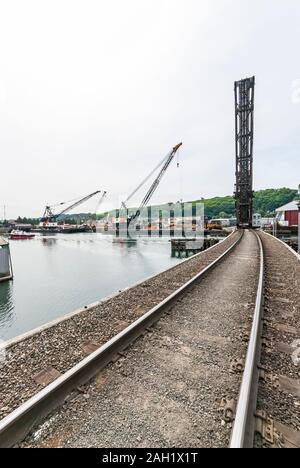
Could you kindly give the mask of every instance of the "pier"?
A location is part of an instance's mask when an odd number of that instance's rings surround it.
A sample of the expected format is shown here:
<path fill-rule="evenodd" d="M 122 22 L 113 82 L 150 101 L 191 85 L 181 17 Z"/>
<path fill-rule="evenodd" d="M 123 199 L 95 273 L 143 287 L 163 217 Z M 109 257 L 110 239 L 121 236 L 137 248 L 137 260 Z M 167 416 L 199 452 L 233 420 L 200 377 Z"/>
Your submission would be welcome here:
<path fill-rule="evenodd" d="M 190 238 L 171 239 L 171 247 L 172 257 L 177 257 L 182 258 L 191 256 L 201 252 L 215 245 L 225 238 L 215 237 L 206 237 L 202 238 Z"/>
<path fill-rule="evenodd" d="M 0 283 L 6 281 L 11 280 L 13 277 L 13 272 L 11 259 L 9 243 L 4 239 L 0 238 Z"/>

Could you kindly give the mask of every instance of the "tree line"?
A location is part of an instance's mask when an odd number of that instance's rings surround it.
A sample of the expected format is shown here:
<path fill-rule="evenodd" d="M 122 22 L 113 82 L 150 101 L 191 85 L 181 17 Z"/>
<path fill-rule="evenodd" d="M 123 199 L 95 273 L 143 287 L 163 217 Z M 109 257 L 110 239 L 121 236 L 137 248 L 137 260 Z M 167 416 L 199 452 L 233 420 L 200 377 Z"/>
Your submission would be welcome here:
<path fill-rule="evenodd" d="M 300 199 L 297 189 L 283 188 L 277 189 L 268 189 L 255 192 L 254 203 L 254 212 L 259 213 L 264 217 L 271 217 L 275 215 L 275 210 L 280 207 L 296 199 Z M 233 196 L 226 196 L 224 197 L 216 197 L 208 199 L 203 198 L 189 203 L 194 203 L 199 202 L 204 203 L 205 209 L 205 215 L 211 218 L 230 218 L 235 216 L 235 201 Z M 76 224 L 77 220 L 85 221 L 89 219 L 95 220 L 98 219 L 102 219 L 107 213 L 100 214 L 90 213 L 79 213 L 81 214 L 65 215 L 59 219 L 59 222 L 65 221 L 71 224 Z M 39 224 L 40 220 L 39 218 L 19 217 L 16 220 L 17 223 L 24 224 L 30 224 L 35 225 Z M 158 207 L 167 213 L 166 208 L 168 204 L 165 204 Z"/>

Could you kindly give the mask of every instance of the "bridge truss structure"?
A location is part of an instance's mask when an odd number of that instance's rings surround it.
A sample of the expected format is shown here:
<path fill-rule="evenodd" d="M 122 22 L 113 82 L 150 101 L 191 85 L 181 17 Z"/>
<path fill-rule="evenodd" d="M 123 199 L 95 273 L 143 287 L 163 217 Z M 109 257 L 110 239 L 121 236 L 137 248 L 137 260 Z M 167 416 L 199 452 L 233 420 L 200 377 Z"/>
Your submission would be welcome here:
<path fill-rule="evenodd" d="M 235 116 L 236 146 L 236 175 L 235 196 L 236 206 L 237 226 L 243 228 L 252 228 L 253 218 L 253 200 L 254 196 L 253 187 L 253 148 L 254 126 L 254 101 L 255 77 L 254 77 L 235 82 Z"/>

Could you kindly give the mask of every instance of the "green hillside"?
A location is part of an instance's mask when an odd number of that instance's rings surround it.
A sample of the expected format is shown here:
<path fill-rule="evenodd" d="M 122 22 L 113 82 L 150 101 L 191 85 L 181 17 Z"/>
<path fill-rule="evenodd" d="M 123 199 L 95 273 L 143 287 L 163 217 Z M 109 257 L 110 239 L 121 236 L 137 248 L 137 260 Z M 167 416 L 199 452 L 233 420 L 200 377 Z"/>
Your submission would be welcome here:
<path fill-rule="evenodd" d="M 298 193 L 296 189 L 282 188 L 278 189 L 268 189 L 255 192 L 254 205 L 254 212 L 260 213 L 263 216 L 272 216 L 277 208 L 286 204 L 300 197 L 296 195 Z M 194 202 L 202 202 L 205 206 L 205 215 L 211 218 L 229 218 L 235 216 L 235 202 L 233 196 L 226 196 L 224 197 L 217 197 L 206 199 L 195 200 Z M 95 214 L 89 213 L 81 213 L 80 215 L 65 215 L 65 221 L 75 223 L 77 216 L 81 219 L 94 219 L 96 218 Z M 19 217 L 18 222 L 37 224 L 40 220 Z M 156 208 L 163 210 L 163 215 L 167 216 L 169 207 L 167 203 Z M 100 219 L 104 217 L 108 213 L 101 214 L 96 217 Z"/>
<path fill-rule="evenodd" d="M 273 216 L 277 208 L 290 202 L 297 198 L 297 189 L 281 188 L 279 189 L 268 189 L 255 192 L 254 205 L 254 213 L 260 213 L 263 217 Z M 235 201 L 233 196 L 227 196 L 223 197 L 216 197 L 208 199 L 201 199 L 188 202 L 191 203 L 200 202 L 205 204 L 205 215 L 211 218 L 226 218 L 235 217 Z M 169 208 L 168 204 L 162 204 L 164 205 L 155 206 L 156 209 L 162 210 L 163 216 L 167 216 L 169 212 Z M 104 217 L 107 213 L 99 216 L 99 218 Z"/>
<path fill-rule="evenodd" d="M 297 190 L 286 188 L 281 188 L 279 189 L 268 189 L 255 192 L 254 205 L 254 212 L 260 213 L 263 216 L 273 215 L 276 209 L 294 200 L 297 196 Z M 209 199 L 201 200 L 205 206 L 205 214 L 210 217 L 228 217 L 235 216 L 235 204 L 233 196 L 227 196 L 225 197 L 217 197 Z"/>

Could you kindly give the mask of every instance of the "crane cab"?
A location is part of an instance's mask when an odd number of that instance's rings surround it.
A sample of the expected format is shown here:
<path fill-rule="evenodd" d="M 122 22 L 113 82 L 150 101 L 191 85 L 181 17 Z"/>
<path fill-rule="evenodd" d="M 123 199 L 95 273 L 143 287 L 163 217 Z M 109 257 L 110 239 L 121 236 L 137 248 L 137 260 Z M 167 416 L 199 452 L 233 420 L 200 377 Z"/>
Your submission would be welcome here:
<path fill-rule="evenodd" d="M 43 229 L 49 229 L 47 230 L 56 229 L 58 228 L 58 223 L 53 220 L 52 220 L 48 218 L 42 218 L 40 224 L 39 222 L 39 227 Z"/>

